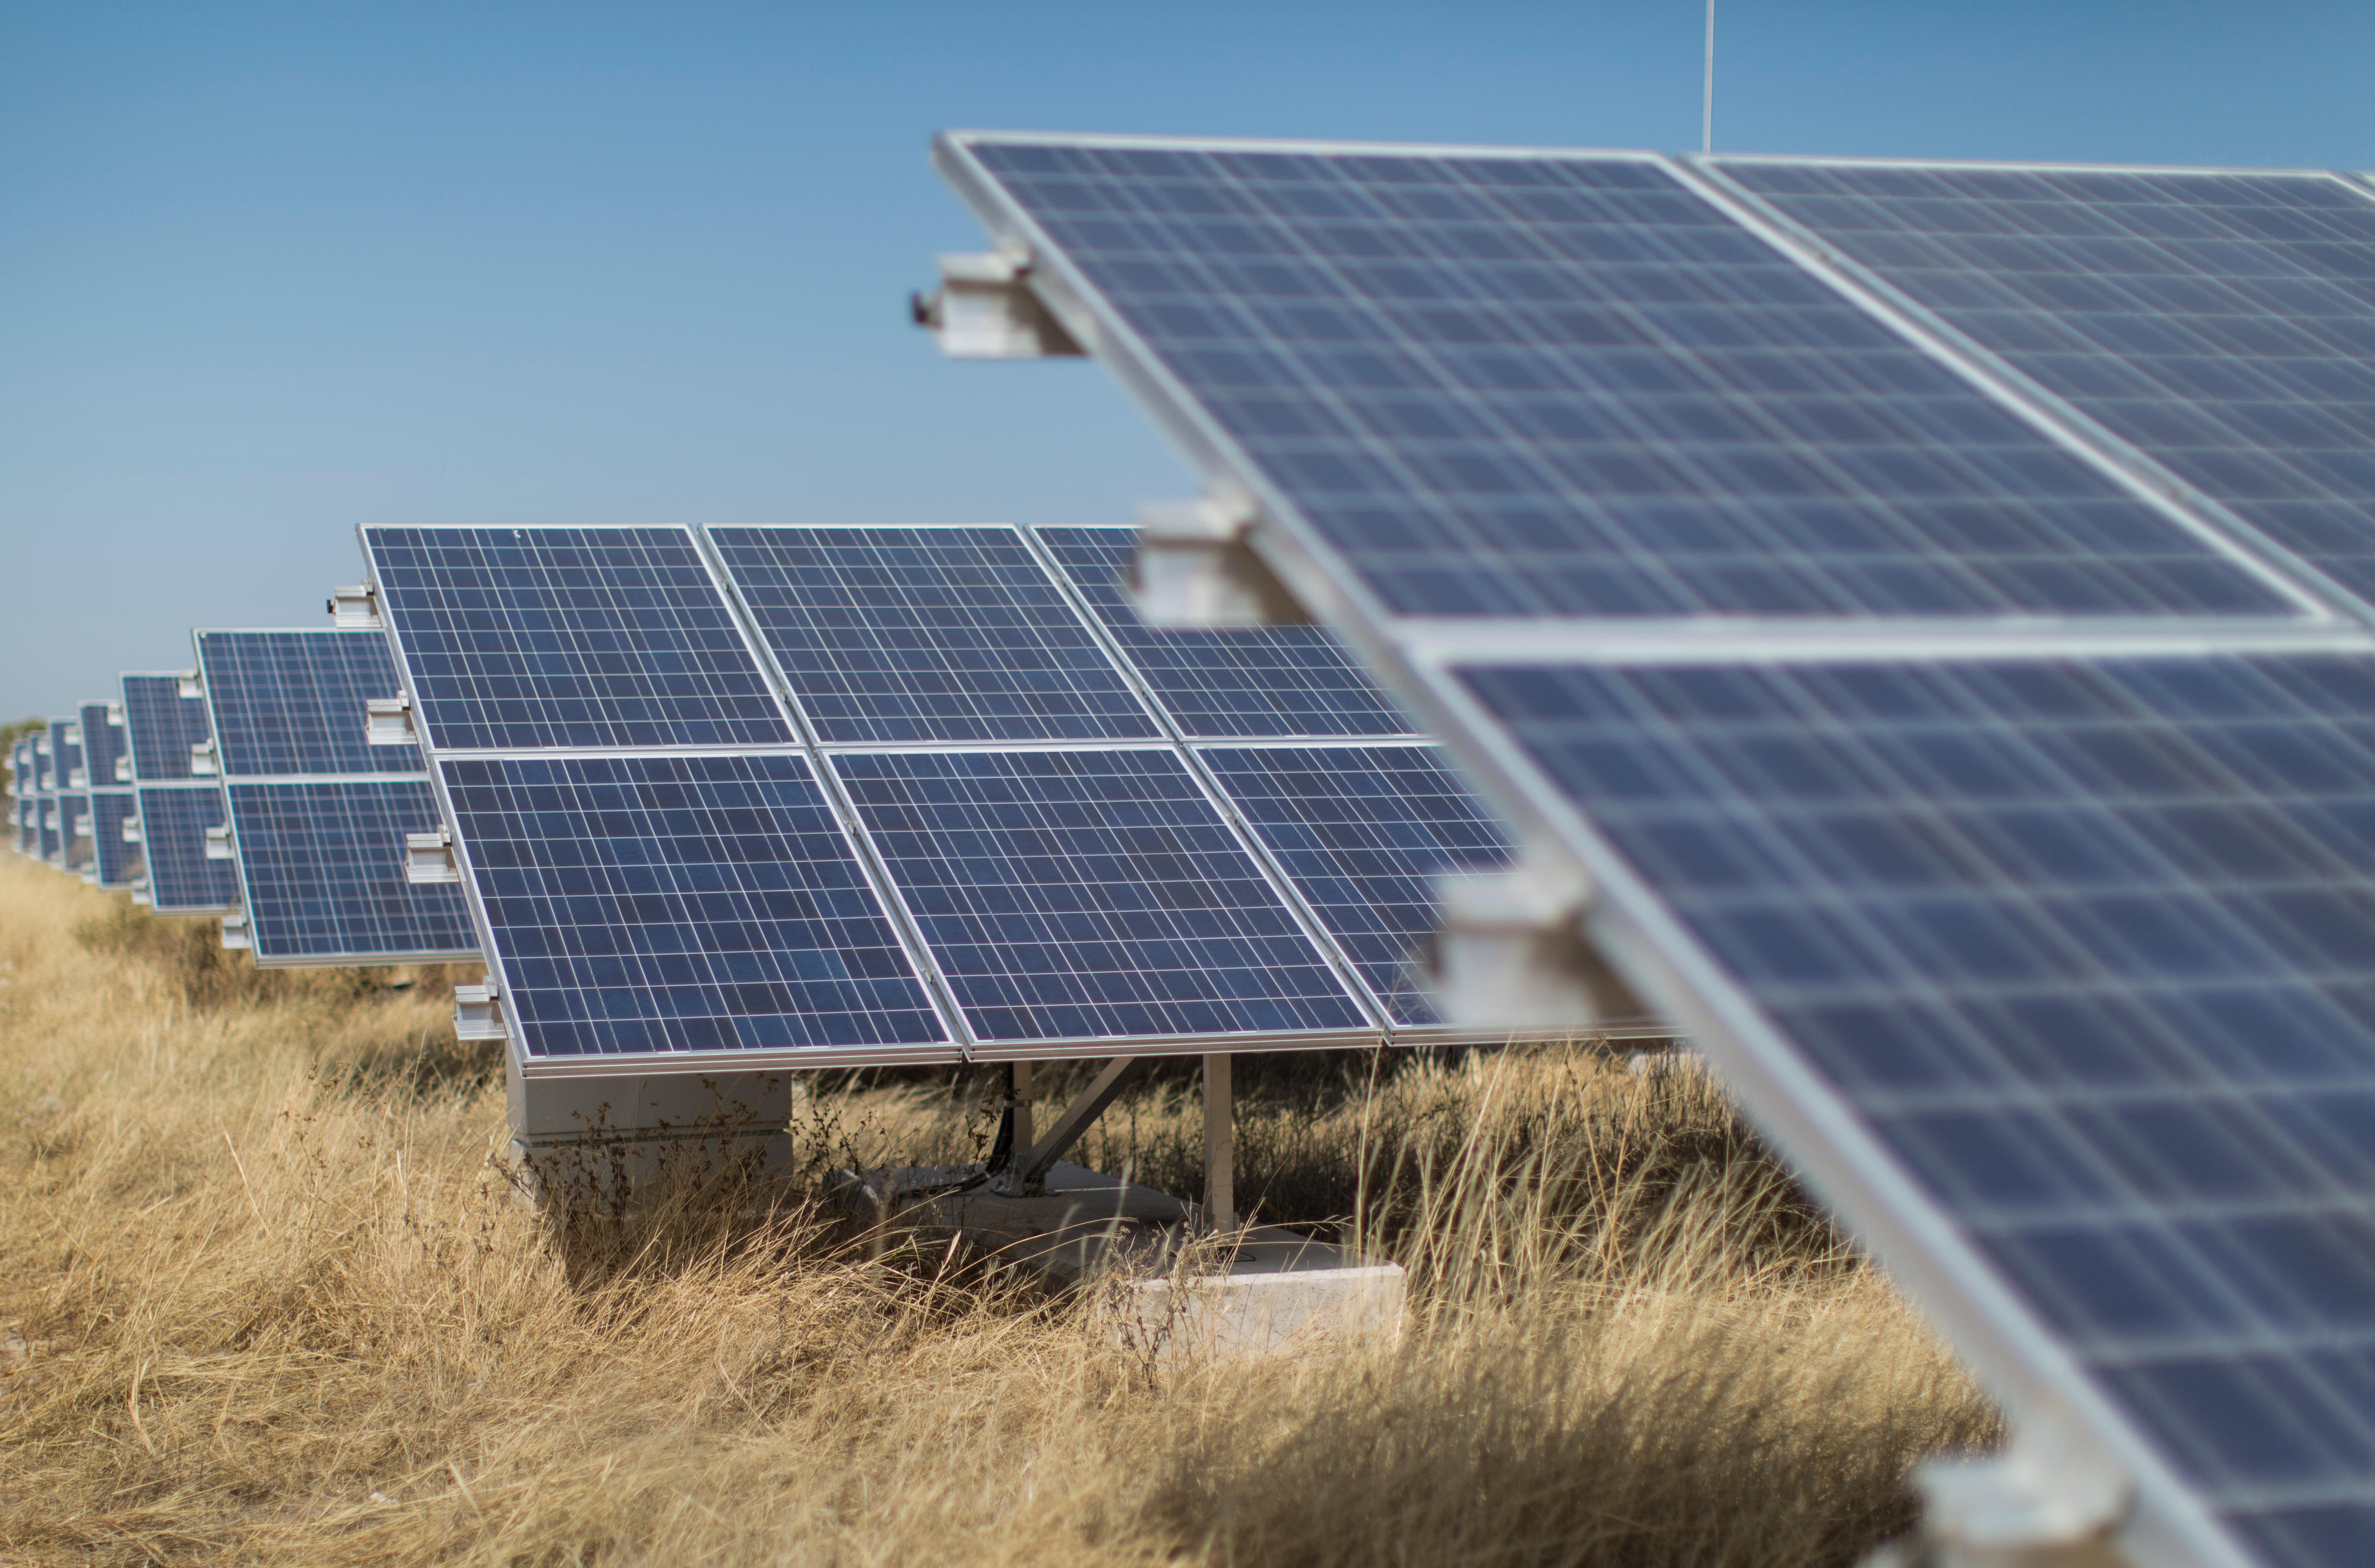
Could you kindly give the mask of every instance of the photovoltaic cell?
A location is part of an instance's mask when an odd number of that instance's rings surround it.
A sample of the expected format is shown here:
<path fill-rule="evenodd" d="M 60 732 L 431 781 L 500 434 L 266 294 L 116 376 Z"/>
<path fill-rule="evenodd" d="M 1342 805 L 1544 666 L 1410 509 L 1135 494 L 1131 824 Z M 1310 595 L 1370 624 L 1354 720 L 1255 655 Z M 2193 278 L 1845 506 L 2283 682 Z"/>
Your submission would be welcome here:
<path fill-rule="evenodd" d="M 362 532 L 383 611 L 403 643 L 419 713 L 434 749 L 786 744 L 795 738 L 689 531 L 683 528 L 493 529 L 367 528 Z"/>
<path fill-rule="evenodd" d="M 170 673 L 125 673 L 122 678 L 125 733 L 136 781 L 144 783 L 190 779 L 193 748 L 211 737 L 203 699 L 180 695 L 180 676 Z"/>
<path fill-rule="evenodd" d="M 2375 1529 L 2375 661 L 2357 656 L 2011 661 L 1970 665 L 1468 668 L 1462 678 L 1891 1149 L 1910 1179 L 1957 1220 L 2111 1398 L 2264 1562 L 2303 1565 L 2358 1562 Z"/>
<path fill-rule="evenodd" d="M 1723 160 L 1723 171 L 2175 473 L 2366 598 L 2375 596 L 2375 200 L 2343 180 L 2321 174 L 1974 168 Z"/>
<path fill-rule="evenodd" d="M 227 783 L 225 786 L 254 959 L 260 963 L 328 961 L 349 955 L 369 959 L 464 959 L 477 955 L 477 944 L 458 887 L 411 884 L 405 876 L 405 835 L 436 829 L 439 814 L 425 777 L 361 777 L 285 784 Z"/>
<path fill-rule="evenodd" d="M 240 898 L 236 867 L 230 859 L 207 859 L 206 830 L 224 824 L 223 794 L 218 785 L 143 786 L 138 792 L 142 845 L 152 908 L 159 914 L 217 914 L 239 909 Z"/>
<path fill-rule="evenodd" d="M 85 752 L 85 766 L 92 789 L 110 788 L 118 783 L 116 760 L 124 755 L 124 731 L 120 724 L 111 722 L 111 705 L 103 701 L 79 704 L 78 722 Z"/>
<path fill-rule="evenodd" d="M 712 528 L 708 530 L 727 572 L 821 739 L 843 742 L 1152 738 L 1160 733 L 1103 648 L 1015 530 L 1009 528 Z"/>
<path fill-rule="evenodd" d="M 92 831 L 93 867 L 98 886 L 109 889 L 127 888 L 133 883 L 140 868 L 140 846 L 124 841 L 124 824 L 136 819 L 137 802 L 133 790 L 95 790 L 90 797 Z"/>
<path fill-rule="evenodd" d="M 1908 344 L 1648 160 L 1604 156 L 1511 157 L 1050 144 L 982 137 L 961 146 L 1202 411 L 1395 614 L 1441 616 L 2291 614 L 2269 585 Z"/>
<path fill-rule="evenodd" d="M 697 755 L 625 757 L 448 758 L 439 762 L 502 967 L 504 1004 L 533 1057 L 943 1042 L 947 1036 L 805 760 L 796 755 Z"/>
<path fill-rule="evenodd" d="M 203 631 L 195 633 L 198 655 L 216 727 L 223 777 L 419 773 L 424 765 L 415 746 L 372 746 L 367 739 L 367 701 L 397 695 L 398 680 L 383 635 L 373 631 Z"/>
<path fill-rule="evenodd" d="M 1415 728 L 1325 630 L 1317 627 L 1291 626 L 1220 630 L 1157 631 L 1142 621 L 1121 584 L 1137 544 L 1136 530 L 1125 528 L 1040 528 L 1036 532 L 1182 732 L 1189 737 L 1215 739 L 1409 736 Z"/>
<path fill-rule="evenodd" d="M 837 754 L 832 760 L 978 1039 L 1024 1041 L 1265 1032 L 1361 1031 L 1367 1021 L 1174 751 L 1116 750 L 1074 752 Z"/>
<path fill-rule="evenodd" d="M 1432 746 L 1207 749 L 1200 753 L 1236 808 L 1290 877 L 1398 1025 L 1425 1026 L 1441 1022 L 1412 964 L 1415 956 L 1435 936 L 1438 915 L 1434 879 L 1441 873 L 1505 869 L 1511 858 L 1507 838 L 1477 800 L 1453 776 Z"/>

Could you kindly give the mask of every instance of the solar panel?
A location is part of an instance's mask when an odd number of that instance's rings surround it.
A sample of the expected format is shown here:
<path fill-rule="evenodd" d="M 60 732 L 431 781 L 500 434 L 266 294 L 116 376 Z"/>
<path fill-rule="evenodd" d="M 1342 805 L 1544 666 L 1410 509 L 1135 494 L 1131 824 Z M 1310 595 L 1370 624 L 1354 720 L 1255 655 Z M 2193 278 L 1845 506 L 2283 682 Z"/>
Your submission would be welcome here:
<path fill-rule="evenodd" d="M 2070 1459 L 2017 1481 L 2043 1499 L 2097 1461 L 2133 1491 L 2102 1523 L 2133 1561 L 2329 1566 L 2363 1561 L 2375 1520 L 2375 646 L 2367 608 L 2268 559 L 2255 522 L 2354 586 L 2350 442 L 2303 419 L 2360 407 L 2369 264 L 2356 203 L 2322 177 L 1966 171 L 1954 188 L 1759 171 L 1778 218 L 1707 172 L 1646 157 L 959 136 L 938 156 L 1072 336 L 1111 360 L 1218 483 L 1260 502 L 1251 543 L 1293 590 L 1395 660 L 1388 673 L 1539 852 L 1570 863 L 1592 945 L 1691 1031 L 1775 1140 L 1982 1369 L 2016 1429 Z M 1309 808 L 1211 749 L 1204 754 L 1282 863 Z M 1855 543 L 1802 548 L 1780 520 L 1853 515 Z M 1898 301 L 1785 233 L 1792 218 L 1910 299 Z M 1666 528 L 1623 534 L 1632 556 L 1595 553 L 1606 520 L 1652 515 Z M 2108 428 L 2188 482 L 2169 501 Z M 1792 493 L 1753 447 L 1827 476 Z M 1616 434 L 1571 434 L 1613 403 Z"/>
<path fill-rule="evenodd" d="M 207 857 L 207 830 L 225 826 L 224 796 L 219 784 L 144 785 L 137 792 L 141 848 L 151 909 L 160 914 L 215 914 L 232 912 L 240 907 L 238 872 L 231 859 Z"/>
<path fill-rule="evenodd" d="M 20 854 L 33 855 L 39 853 L 40 843 L 38 820 L 39 806 L 37 798 L 29 795 L 18 798 L 14 807 L 17 833 L 17 848 Z"/>
<path fill-rule="evenodd" d="M 1728 176 L 2177 476 L 2368 599 L 2375 595 L 2375 202 L 2359 183 L 2327 172 L 2023 168 L 1722 159 L 1717 166 Z"/>
<path fill-rule="evenodd" d="M 1117 749 L 1007 752 L 834 753 L 832 761 L 978 1041 L 1008 1043 L 1246 1035 L 1375 1038 L 1378 1032 L 1173 750 Z"/>
<path fill-rule="evenodd" d="M 139 876 L 141 861 L 139 845 L 124 839 L 125 823 L 137 821 L 137 799 L 130 789 L 94 790 L 89 797 L 92 857 L 89 874 L 100 887 L 112 890 L 131 888 Z"/>
<path fill-rule="evenodd" d="M 1105 352 L 1134 360 L 1133 385 L 1184 393 L 1158 409 L 1198 452 L 1223 454 L 1284 505 L 1389 614 L 1444 617 L 1750 615 L 2292 615 L 2299 604 L 2184 515 L 2165 510 L 1888 328 L 1645 156 L 1416 154 L 964 136 L 940 139 L 941 163 L 996 230 L 1029 246 L 1105 324 Z"/>
<path fill-rule="evenodd" d="M 1010 527 L 801 528 L 708 528 L 727 573 L 818 737 L 828 742 L 1152 738 L 1160 732 L 1099 643 L 1016 530 Z"/>
<path fill-rule="evenodd" d="M 458 889 L 408 883 L 406 868 L 406 835 L 434 831 L 439 817 L 426 779 L 349 777 L 267 784 L 227 780 L 224 788 L 253 953 L 256 963 L 317 964 L 469 959 L 479 951 Z"/>
<path fill-rule="evenodd" d="M 89 791 L 61 792 L 54 797 L 57 814 L 58 850 L 57 864 L 65 870 L 81 872 L 91 864 L 92 849 L 89 819 L 91 807 L 91 796 Z"/>
<path fill-rule="evenodd" d="M 805 759 L 786 753 L 463 758 L 440 760 L 455 833 L 467 848 L 505 984 L 506 1008 L 529 1058 L 939 1044 L 949 1038 Z"/>
<path fill-rule="evenodd" d="M 1121 586 L 1136 543 L 1136 531 L 1124 528 L 1039 528 L 1035 532 L 1183 734 L 1208 739 L 1408 736 L 1415 728 L 1324 629 L 1296 626 L 1161 631 L 1145 624 Z"/>
<path fill-rule="evenodd" d="M 1505 869 L 1511 862 L 1504 831 L 1445 766 L 1434 747 L 1211 748 L 1199 752 L 1227 796 L 1303 893 L 1397 1025 L 1423 1027 L 1441 1023 L 1412 961 L 1434 936 L 1438 919 L 1434 882 L 1439 874 Z"/>
<path fill-rule="evenodd" d="M 88 787 L 79 741 L 74 737 L 78 727 L 77 721 L 72 718 L 56 718 L 49 722 L 51 769 L 48 789 L 60 792 Z"/>
<path fill-rule="evenodd" d="M 51 749 L 48 729 L 45 725 L 31 740 L 34 771 L 33 774 L 35 793 L 47 793 L 54 787 L 53 769 L 53 759 Z"/>
<path fill-rule="evenodd" d="M 380 601 L 410 673 L 408 690 L 431 744 L 440 750 L 551 747 L 771 746 L 796 740 L 689 529 L 679 528 L 365 528 L 360 535 Z"/>
<path fill-rule="evenodd" d="M 222 774 L 225 778 L 419 772 L 423 765 L 416 747 L 374 745 L 367 741 L 366 702 L 397 694 L 397 678 L 384 639 L 377 631 L 325 630 L 202 631 L 194 633 Z"/>
<path fill-rule="evenodd" d="M 111 702 L 85 702 L 78 706 L 78 730 L 85 751 L 85 767 L 90 787 L 103 790 L 129 781 L 128 773 L 119 777 L 118 761 L 125 757 L 125 735 L 122 716 Z"/>
<path fill-rule="evenodd" d="M 182 695 L 183 678 L 179 673 L 129 672 L 121 677 L 126 738 L 136 781 L 145 783 L 192 778 L 192 749 L 212 738 L 202 698 Z"/>

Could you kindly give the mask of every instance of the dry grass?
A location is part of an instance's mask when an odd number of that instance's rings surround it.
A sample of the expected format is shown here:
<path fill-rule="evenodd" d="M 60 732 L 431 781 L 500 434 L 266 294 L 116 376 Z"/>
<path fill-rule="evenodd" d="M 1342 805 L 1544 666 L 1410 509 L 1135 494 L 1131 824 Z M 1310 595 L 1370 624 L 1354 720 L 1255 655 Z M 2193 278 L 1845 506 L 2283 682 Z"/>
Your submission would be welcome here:
<path fill-rule="evenodd" d="M 1903 1474 L 1921 1453 L 1990 1440 L 1991 1413 L 1917 1320 L 1802 1206 L 1696 1074 L 1639 1077 L 1578 1050 L 1437 1063 L 1307 1062 L 1247 1070 L 1243 1189 L 1278 1219 L 1351 1216 L 1412 1269 L 1413 1314 L 1400 1340 L 1262 1366 L 1158 1368 L 1111 1344 L 1074 1303 L 1039 1302 L 931 1258 L 869 1264 L 797 1200 L 761 1220 L 733 1201 L 556 1232 L 514 1203 L 488 1163 L 502 1114 L 489 1063 L 453 1047 L 442 976 L 260 975 L 53 872 L 6 856 L 0 875 L 0 1552 L 7 1562 L 1003 1562 L 1844 1564 L 1909 1517 Z M 987 1127 L 970 1086 L 824 1084 L 802 1129 L 811 1159 L 970 1157 Z M 1089 1156 L 1176 1188 L 1195 1181 L 1186 1085 L 1171 1080 L 1116 1114 Z"/>

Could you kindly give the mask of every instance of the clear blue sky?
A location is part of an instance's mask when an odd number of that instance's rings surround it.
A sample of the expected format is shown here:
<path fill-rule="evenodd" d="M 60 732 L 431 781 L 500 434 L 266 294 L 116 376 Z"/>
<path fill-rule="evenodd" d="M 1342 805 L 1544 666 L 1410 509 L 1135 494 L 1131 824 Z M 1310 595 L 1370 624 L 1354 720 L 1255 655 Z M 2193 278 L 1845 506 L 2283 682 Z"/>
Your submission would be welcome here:
<path fill-rule="evenodd" d="M 950 365 L 904 320 L 904 291 L 928 280 L 935 251 L 976 247 L 977 230 L 925 164 L 930 133 L 951 126 L 1688 147 L 1698 140 L 1701 0 L 1562 4 L 962 5 L 909 2 L 857 7 L 14 6 L 0 59 L 0 717 L 51 711 L 110 692 L 120 668 L 188 664 L 190 626 L 318 624 L 325 588 L 356 578 L 358 522 L 1006 520 L 1109 523 L 1189 483 L 1185 471 L 1094 365 Z M 1717 144 L 1732 150 L 2375 167 L 2375 8 L 2360 4 L 1831 3 L 1720 0 Z"/>

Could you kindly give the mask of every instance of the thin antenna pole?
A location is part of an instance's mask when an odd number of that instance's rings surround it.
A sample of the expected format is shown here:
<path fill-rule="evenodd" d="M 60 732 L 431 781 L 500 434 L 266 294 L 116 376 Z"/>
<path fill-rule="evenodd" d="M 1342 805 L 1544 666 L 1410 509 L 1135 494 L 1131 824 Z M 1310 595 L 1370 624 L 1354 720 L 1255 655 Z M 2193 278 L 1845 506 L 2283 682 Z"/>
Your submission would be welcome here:
<path fill-rule="evenodd" d="M 1715 0 L 1707 0 L 1707 11 L 1702 139 L 1702 156 L 1712 154 L 1712 109 L 1715 59 Z"/>

